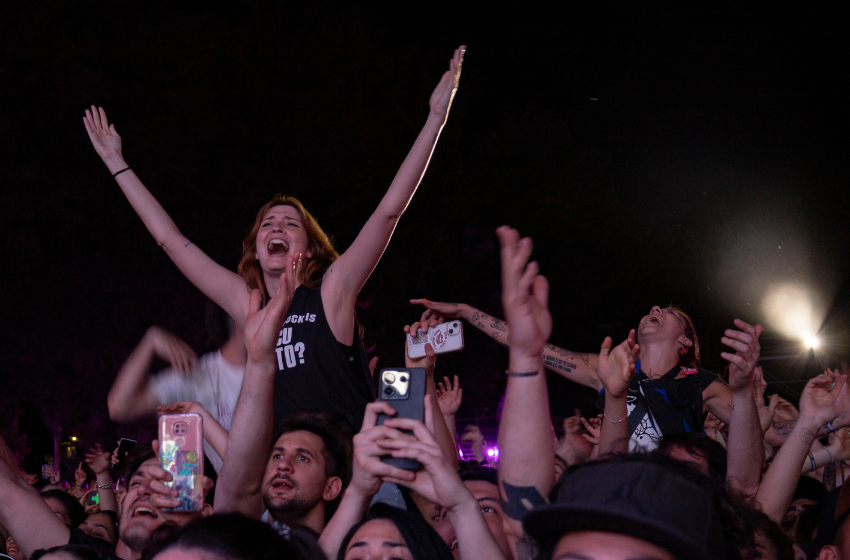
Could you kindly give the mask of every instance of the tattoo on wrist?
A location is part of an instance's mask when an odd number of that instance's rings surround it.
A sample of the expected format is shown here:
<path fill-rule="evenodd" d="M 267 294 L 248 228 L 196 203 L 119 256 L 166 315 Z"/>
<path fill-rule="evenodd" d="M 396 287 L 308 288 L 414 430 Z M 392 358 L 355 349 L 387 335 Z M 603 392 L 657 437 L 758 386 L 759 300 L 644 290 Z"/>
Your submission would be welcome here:
<path fill-rule="evenodd" d="M 526 513 L 536 507 L 547 503 L 545 499 L 534 486 L 514 486 L 503 481 L 503 493 L 500 497 L 500 501 L 504 512 L 511 518 L 517 520 L 521 520 Z"/>
<path fill-rule="evenodd" d="M 807 444 L 811 444 L 814 440 L 814 436 L 811 431 L 807 429 L 803 429 L 800 434 L 801 441 Z"/>

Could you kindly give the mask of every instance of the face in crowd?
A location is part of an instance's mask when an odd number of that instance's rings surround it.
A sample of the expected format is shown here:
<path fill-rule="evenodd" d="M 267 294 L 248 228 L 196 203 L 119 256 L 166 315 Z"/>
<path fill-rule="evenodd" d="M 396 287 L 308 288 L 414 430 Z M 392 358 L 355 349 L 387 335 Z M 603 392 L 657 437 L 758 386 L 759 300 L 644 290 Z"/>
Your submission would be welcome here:
<path fill-rule="evenodd" d="M 301 519 L 322 502 L 330 502 L 338 496 L 342 489 L 342 483 L 339 478 L 327 475 L 323 441 L 319 435 L 303 430 L 284 433 L 276 442 L 268 462 L 263 482 L 263 500 L 272 517 L 278 521 Z"/>
<path fill-rule="evenodd" d="M 496 542 L 506 559 L 512 557 L 509 543 L 505 528 L 507 518 L 502 509 L 498 489 L 494 484 L 483 480 L 466 480 L 464 484 L 478 503 L 490 530 Z M 446 511 L 442 509 L 440 519 L 435 528 L 438 533 L 449 546 L 455 559 L 460 560 L 456 534 Z"/>
<path fill-rule="evenodd" d="M 152 503 L 153 494 L 146 482 L 152 480 L 151 469 L 159 468 L 159 459 L 155 456 L 143 462 L 139 468 L 130 478 L 127 484 L 127 490 L 121 505 L 121 513 L 119 523 L 119 537 L 121 541 L 134 551 L 140 551 L 149 544 L 153 531 L 164 523 L 169 522 L 181 526 L 201 516 L 201 513 L 166 513 Z"/>

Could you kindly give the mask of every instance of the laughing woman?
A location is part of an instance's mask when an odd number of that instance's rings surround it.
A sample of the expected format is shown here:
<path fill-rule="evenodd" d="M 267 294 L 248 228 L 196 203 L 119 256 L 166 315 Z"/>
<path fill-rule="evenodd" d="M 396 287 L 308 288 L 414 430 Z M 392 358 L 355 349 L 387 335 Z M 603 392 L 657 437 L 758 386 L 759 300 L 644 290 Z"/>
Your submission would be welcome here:
<path fill-rule="evenodd" d="M 425 125 L 382 200 L 349 248 L 339 255 L 316 221 L 296 198 L 277 196 L 261 208 L 249 234 L 243 243 L 243 254 L 237 274 L 216 263 L 181 233 L 171 219 L 123 158 L 121 139 L 102 108 L 87 109 L 84 122 L 94 148 L 107 166 L 130 203 L 158 243 L 187 278 L 200 290 L 224 309 L 243 327 L 248 311 L 250 290 L 259 288 L 267 299 L 278 292 L 281 274 L 289 257 L 300 259 L 297 287 L 276 347 L 278 371 L 275 384 L 275 426 L 299 409 L 317 409 L 335 414 L 355 428 L 361 425 L 365 405 L 373 399 L 373 389 L 363 346 L 355 324 L 354 304 L 357 295 L 381 257 L 400 218 L 416 190 L 428 164 L 457 90 L 464 50 L 462 45 L 455 53 L 445 73 L 430 98 L 430 110 Z"/>

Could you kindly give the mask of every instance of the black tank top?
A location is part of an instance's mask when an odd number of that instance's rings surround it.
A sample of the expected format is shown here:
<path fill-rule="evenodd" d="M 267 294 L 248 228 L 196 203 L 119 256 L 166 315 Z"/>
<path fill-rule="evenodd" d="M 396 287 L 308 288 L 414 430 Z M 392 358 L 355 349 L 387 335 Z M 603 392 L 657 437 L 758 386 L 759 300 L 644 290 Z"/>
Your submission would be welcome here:
<path fill-rule="evenodd" d="M 347 346 L 337 341 L 329 326 L 324 311 L 320 289 L 312 290 L 302 285 L 297 288 L 289 307 L 275 349 L 278 372 L 274 383 L 274 424 L 276 433 L 284 420 L 300 410 L 310 409 L 333 413 L 356 433 L 361 427 L 366 405 L 374 400 L 374 390 L 363 344 L 356 325 L 352 346 Z"/>

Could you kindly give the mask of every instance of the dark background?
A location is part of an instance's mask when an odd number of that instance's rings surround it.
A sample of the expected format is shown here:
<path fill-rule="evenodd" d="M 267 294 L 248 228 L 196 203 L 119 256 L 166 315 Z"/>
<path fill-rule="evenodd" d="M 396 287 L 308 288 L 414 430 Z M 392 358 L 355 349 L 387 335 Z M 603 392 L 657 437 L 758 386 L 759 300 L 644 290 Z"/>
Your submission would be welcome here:
<path fill-rule="evenodd" d="M 468 44 L 461 86 L 430 167 L 380 264 L 362 291 L 358 314 L 382 367 L 402 363 L 402 327 L 420 316 L 408 297 L 468 302 L 498 316 L 501 312 L 496 227 L 507 222 L 535 240 L 534 257 L 551 283 L 552 342 L 575 351 L 595 351 L 606 333 L 620 341 L 652 305 L 678 304 L 694 317 L 707 369 L 722 371 L 720 336 L 734 318 L 765 322 L 761 298 L 775 284 L 797 283 L 813 291 L 830 346 L 807 360 L 799 345 L 767 323 L 763 344 L 772 387 L 792 399 L 802 379 L 844 352 L 848 231 L 847 38 L 840 18 L 826 8 L 658 7 L 638 3 L 624 9 L 562 8 L 557 11 L 516 4 L 511 11 L 468 5 L 366 8 L 327 2 L 272 4 L 245 2 L 222 9 L 158 1 L 132 4 L 60 2 L 47 6 L 4 4 L 0 10 L 0 99 L 2 302 L 3 311 L 0 413 L 4 436 L 19 453 L 33 448 L 26 462 L 31 473 L 51 449 L 55 431 L 70 451 L 123 436 L 150 437 L 152 422 L 116 427 L 107 420 L 106 395 L 119 366 L 151 324 L 161 325 L 187 340 L 199 353 L 210 349 L 203 325 L 203 298 L 158 248 L 90 145 L 81 120 L 88 105 L 103 105 L 124 140 L 124 156 L 186 235 L 220 263 L 235 270 L 242 240 L 259 207 L 277 192 L 299 197 L 344 251 L 377 205 L 426 119 L 430 94 L 458 44 Z M 465 351 L 439 359 L 438 373 L 460 375 L 465 398 L 460 414 L 493 428 L 508 353 L 467 324 Z M 564 417 L 578 405 L 590 414 L 593 393 L 550 374 L 552 414 Z"/>

